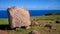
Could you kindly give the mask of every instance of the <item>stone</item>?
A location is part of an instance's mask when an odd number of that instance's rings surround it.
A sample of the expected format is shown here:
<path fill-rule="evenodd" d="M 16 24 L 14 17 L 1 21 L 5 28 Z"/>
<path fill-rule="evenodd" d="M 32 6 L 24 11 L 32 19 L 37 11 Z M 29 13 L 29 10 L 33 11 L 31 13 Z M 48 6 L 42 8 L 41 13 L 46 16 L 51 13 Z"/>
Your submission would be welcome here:
<path fill-rule="evenodd" d="M 35 25 L 38 26 L 40 24 L 37 22 L 38 21 L 32 20 L 31 25 Z"/>
<path fill-rule="evenodd" d="M 56 23 L 59 24 L 60 22 L 60 20 L 56 20 Z"/>
<path fill-rule="evenodd" d="M 50 29 L 52 29 L 52 24 L 47 24 L 43 27 L 46 27 Z"/>
<path fill-rule="evenodd" d="M 29 32 L 29 34 L 41 34 L 37 31 L 35 30 L 31 30 L 33 31 Z"/>
<path fill-rule="evenodd" d="M 13 6 L 11 7 L 10 7 L 7 9 L 9 18 L 8 21 L 9 19 L 9 24 L 11 28 L 14 28 L 19 27 L 17 28 L 23 27 L 23 26 L 28 28 L 31 24 L 30 19 L 30 15 L 28 10 L 21 8 Z"/>
<path fill-rule="evenodd" d="M 0 34 L 8 34 L 8 32 L 1 30 L 0 29 Z"/>

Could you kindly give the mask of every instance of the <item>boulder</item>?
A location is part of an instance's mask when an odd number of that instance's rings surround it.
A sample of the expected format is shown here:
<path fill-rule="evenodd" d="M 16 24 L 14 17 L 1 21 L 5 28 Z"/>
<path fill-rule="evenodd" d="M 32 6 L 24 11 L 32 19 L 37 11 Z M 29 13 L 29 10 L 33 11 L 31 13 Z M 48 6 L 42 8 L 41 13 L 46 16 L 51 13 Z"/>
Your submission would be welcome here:
<path fill-rule="evenodd" d="M 39 34 L 39 32 L 35 30 L 31 30 L 33 31 L 29 32 L 29 34 Z"/>
<path fill-rule="evenodd" d="M 17 28 L 15 27 L 21 28 L 19 27 L 24 27 L 28 28 L 31 24 L 30 20 L 30 16 L 29 11 L 28 11 L 25 9 L 13 6 L 14 7 L 10 7 L 7 9 L 9 18 L 8 21 L 9 19 L 9 24 L 11 28 Z"/>

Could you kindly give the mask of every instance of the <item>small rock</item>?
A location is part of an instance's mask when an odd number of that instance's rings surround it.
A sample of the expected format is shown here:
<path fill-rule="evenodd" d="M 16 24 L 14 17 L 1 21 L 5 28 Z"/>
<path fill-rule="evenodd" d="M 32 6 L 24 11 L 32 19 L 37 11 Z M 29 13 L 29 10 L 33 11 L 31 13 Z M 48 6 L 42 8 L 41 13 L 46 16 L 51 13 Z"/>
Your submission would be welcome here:
<path fill-rule="evenodd" d="M 60 23 L 60 20 L 56 20 L 56 23 Z"/>
<path fill-rule="evenodd" d="M 43 27 L 46 27 L 50 29 L 52 29 L 52 25 L 51 24 L 47 24 Z"/>
<path fill-rule="evenodd" d="M 39 34 L 39 32 L 35 30 L 34 30 L 29 33 L 30 34 Z"/>
<path fill-rule="evenodd" d="M 39 25 L 39 23 L 37 21 L 36 22 L 34 18 L 31 23 L 31 25 Z"/>

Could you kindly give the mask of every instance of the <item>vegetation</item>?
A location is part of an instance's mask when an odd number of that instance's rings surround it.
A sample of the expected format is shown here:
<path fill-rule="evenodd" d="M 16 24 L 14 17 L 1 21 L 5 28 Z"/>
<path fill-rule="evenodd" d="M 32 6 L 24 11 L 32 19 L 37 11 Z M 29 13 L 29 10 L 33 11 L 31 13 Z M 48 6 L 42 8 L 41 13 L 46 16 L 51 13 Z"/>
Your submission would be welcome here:
<path fill-rule="evenodd" d="M 57 12 L 52 12 L 45 14 L 46 16 L 51 15 L 60 15 L 60 11 L 59 13 Z"/>
<path fill-rule="evenodd" d="M 6 18 L 0 18 L 0 24 L 8 24 L 8 19 Z"/>
<path fill-rule="evenodd" d="M 52 15 L 48 16 L 32 16 L 31 18 L 31 22 L 34 18 L 40 25 L 41 26 L 30 26 L 30 28 L 28 29 L 21 29 L 17 30 L 19 29 L 15 30 L 9 30 L 5 28 L 5 32 L 6 31 L 10 34 L 28 34 L 30 31 L 35 30 L 39 31 L 39 33 L 44 34 L 60 34 L 60 24 L 55 23 L 56 18 L 57 19 L 60 19 L 60 15 Z M 8 24 L 8 18 L 0 18 L 0 25 L 3 24 L 4 25 Z M 50 29 L 45 28 L 44 25 L 48 23 L 51 22 L 53 29 L 52 29 L 50 33 L 49 30 Z M 52 30 L 55 29 L 57 30 Z"/>

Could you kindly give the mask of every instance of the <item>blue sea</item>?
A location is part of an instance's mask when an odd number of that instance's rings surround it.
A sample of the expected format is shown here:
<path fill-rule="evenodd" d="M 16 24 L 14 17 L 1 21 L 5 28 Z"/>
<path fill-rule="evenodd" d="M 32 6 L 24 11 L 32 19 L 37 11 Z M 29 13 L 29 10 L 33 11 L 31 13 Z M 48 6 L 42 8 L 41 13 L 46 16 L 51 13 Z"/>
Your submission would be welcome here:
<path fill-rule="evenodd" d="M 50 12 L 60 12 L 60 10 L 29 10 L 30 16 L 42 16 Z M 7 10 L 0 10 L 0 18 L 8 18 L 8 15 Z"/>

